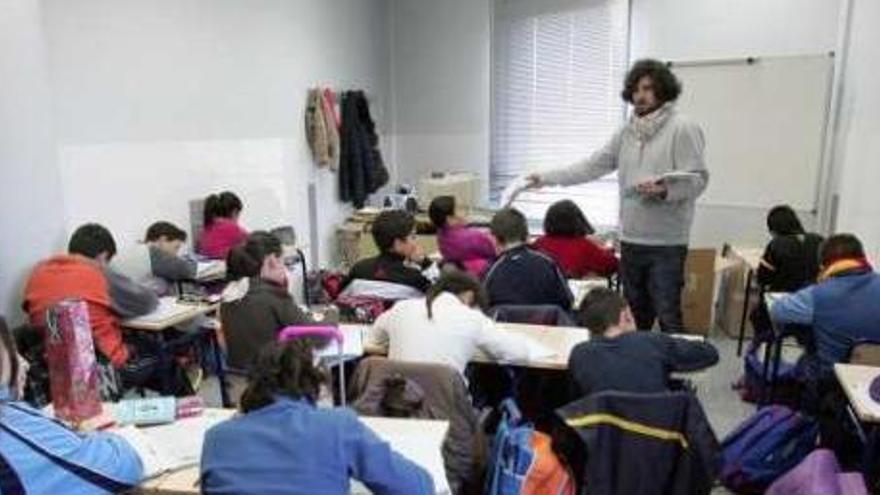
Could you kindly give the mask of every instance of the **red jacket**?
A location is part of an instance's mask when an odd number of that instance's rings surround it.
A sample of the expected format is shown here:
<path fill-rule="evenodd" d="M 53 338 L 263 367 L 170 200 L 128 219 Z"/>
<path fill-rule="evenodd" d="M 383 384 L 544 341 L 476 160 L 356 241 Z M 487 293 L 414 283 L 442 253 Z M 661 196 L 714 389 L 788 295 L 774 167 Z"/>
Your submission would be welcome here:
<path fill-rule="evenodd" d="M 46 311 L 53 305 L 66 298 L 79 298 L 87 303 L 92 333 L 96 348 L 116 367 L 122 366 L 129 359 L 128 350 L 123 342 L 121 330 L 112 309 L 108 283 L 100 267 L 93 261 L 80 255 L 59 255 L 42 262 L 35 267 L 26 283 L 24 309 L 28 312 L 31 324 L 41 328 L 45 326 Z"/>
<path fill-rule="evenodd" d="M 552 257 L 560 266 L 567 277 L 572 278 L 581 278 L 590 274 L 603 275 L 608 275 L 617 271 L 618 267 L 618 260 L 613 251 L 602 247 L 593 241 L 585 237 L 574 237 L 548 236 L 544 235 L 534 242 L 534 247 Z"/>
<path fill-rule="evenodd" d="M 203 230 L 198 245 L 198 253 L 212 259 L 225 259 L 229 250 L 246 240 L 248 233 L 234 220 L 222 218 L 217 218 L 211 225 Z"/>

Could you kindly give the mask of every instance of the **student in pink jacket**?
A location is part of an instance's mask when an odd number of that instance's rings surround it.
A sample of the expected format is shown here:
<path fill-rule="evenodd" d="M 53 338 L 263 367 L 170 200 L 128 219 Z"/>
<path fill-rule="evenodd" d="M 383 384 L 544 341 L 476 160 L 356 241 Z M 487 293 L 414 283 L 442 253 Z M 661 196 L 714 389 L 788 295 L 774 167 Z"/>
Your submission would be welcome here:
<path fill-rule="evenodd" d="M 458 209 L 453 196 L 437 196 L 431 203 L 429 207 L 429 217 L 438 230 L 437 237 L 439 248 L 444 260 L 458 265 L 466 271 L 480 279 L 496 258 L 496 247 L 494 241 L 487 233 L 475 228 L 467 226 L 467 221 Z"/>
<path fill-rule="evenodd" d="M 212 194 L 205 200 L 203 229 L 198 245 L 198 253 L 212 259 L 225 259 L 229 250 L 242 242 L 247 238 L 248 232 L 238 224 L 238 218 L 243 208 L 243 204 L 237 195 L 229 191 L 218 194 Z"/>

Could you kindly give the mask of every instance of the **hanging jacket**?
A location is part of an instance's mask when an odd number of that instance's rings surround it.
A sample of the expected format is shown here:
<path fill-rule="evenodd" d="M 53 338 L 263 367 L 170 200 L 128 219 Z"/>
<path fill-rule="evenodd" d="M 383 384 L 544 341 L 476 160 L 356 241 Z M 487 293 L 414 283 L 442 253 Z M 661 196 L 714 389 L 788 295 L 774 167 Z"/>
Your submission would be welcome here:
<path fill-rule="evenodd" d="M 340 141 L 335 117 L 332 108 L 326 100 L 326 92 L 319 88 L 309 89 L 306 109 L 305 124 L 307 139 L 315 163 L 320 167 L 330 167 L 333 171 L 338 167 Z"/>
<path fill-rule="evenodd" d="M 590 495 L 698 495 L 710 493 L 717 469 L 716 461 L 719 451 L 718 441 L 696 397 L 686 392 L 647 394 L 637 394 L 618 392 L 603 392 L 586 397 L 558 409 L 557 413 L 578 435 L 583 443 L 587 460 L 584 472 L 584 481 Z"/>
<path fill-rule="evenodd" d="M 389 175 L 378 147 L 378 138 L 365 95 L 360 91 L 352 91 L 343 94 L 341 103 L 342 111 L 342 124 L 340 133 L 341 143 L 341 151 L 339 169 L 339 181 L 340 199 L 344 202 L 350 202 L 357 208 L 363 207 L 368 196 L 389 182 Z"/>

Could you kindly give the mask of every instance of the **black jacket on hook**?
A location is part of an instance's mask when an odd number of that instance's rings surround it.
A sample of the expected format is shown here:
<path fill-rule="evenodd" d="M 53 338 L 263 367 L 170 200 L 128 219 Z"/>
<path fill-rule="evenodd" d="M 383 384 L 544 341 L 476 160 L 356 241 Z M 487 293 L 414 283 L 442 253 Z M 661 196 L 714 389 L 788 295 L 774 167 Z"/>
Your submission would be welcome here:
<path fill-rule="evenodd" d="M 362 208 L 368 196 L 389 182 L 389 175 L 378 147 L 379 140 L 365 94 L 361 91 L 351 91 L 343 94 L 341 102 L 342 124 L 340 135 L 341 143 L 341 153 L 339 171 L 340 199 L 344 202 L 351 202 L 357 208 Z"/>

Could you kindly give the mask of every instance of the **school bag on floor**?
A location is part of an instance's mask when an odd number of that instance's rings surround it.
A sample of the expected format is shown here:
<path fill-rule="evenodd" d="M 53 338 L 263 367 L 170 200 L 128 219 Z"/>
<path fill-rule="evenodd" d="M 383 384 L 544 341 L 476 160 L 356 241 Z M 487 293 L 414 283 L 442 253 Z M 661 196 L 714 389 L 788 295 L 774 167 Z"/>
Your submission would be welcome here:
<path fill-rule="evenodd" d="M 748 348 L 744 358 L 744 373 L 742 378 L 735 386 L 742 400 L 753 403 L 757 403 L 767 396 L 769 384 L 764 378 L 764 360 L 759 355 L 760 346 L 754 341 Z M 797 407 L 800 401 L 803 379 L 801 370 L 795 363 L 791 363 L 780 360 L 779 367 L 774 382 L 773 403 L 793 407 Z M 768 369 L 768 374 L 772 372 L 772 367 Z"/>
<path fill-rule="evenodd" d="M 501 404 L 502 418 L 495 436 L 487 476 L 485 495 L 575 495 L 575 485 L 572 475 L 552 450 L 550 436 L 536 430 L 529 424 L 523 422 L 518 408 L 512 399 L 506 399 Z"/>
<path fill-rule="evenodd" d="M 868 495 L 863 476 L 860 472 L 843 473 L 834 453 L 827 449 L 817 449 L 793 469 L 775 481 L 766 492 L 767 495 Z"/>
<path fill-rule="evenodd" d="M 736 493 L 751 494 L 760 494 L 775 480 L 796 466 L 815 448 L 818 432 L 818 421 L 794 411 L 784 406 L 772 405 L 760 409 L 722 441 L 720 481 L 728 488 Z"/>

